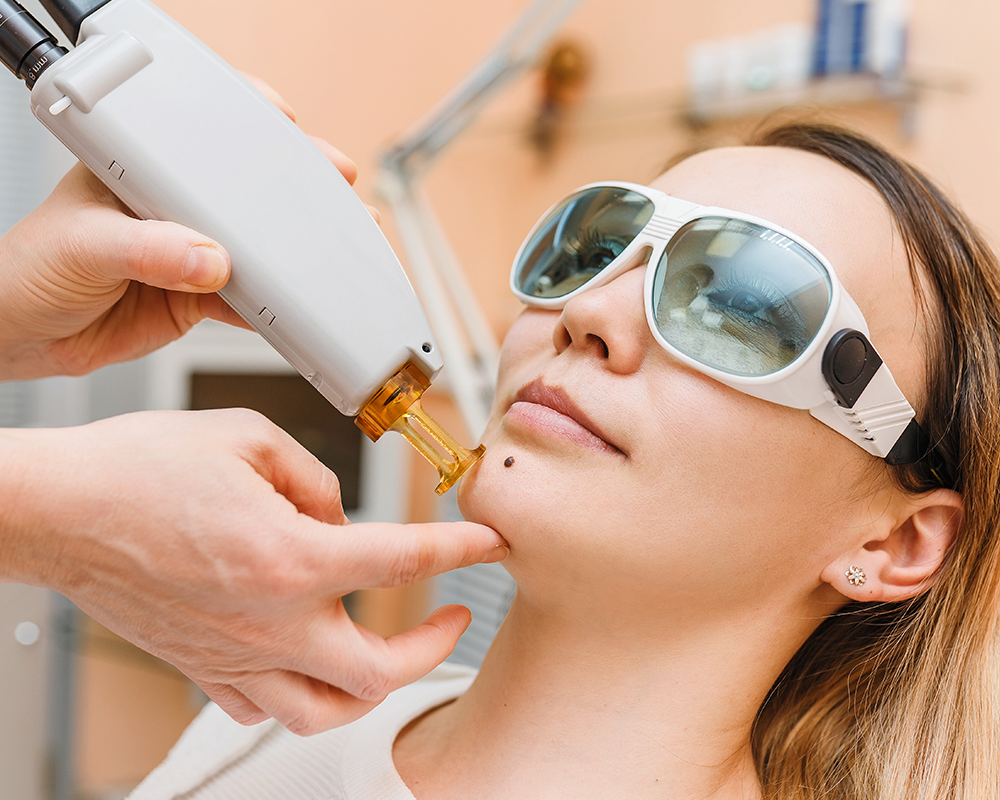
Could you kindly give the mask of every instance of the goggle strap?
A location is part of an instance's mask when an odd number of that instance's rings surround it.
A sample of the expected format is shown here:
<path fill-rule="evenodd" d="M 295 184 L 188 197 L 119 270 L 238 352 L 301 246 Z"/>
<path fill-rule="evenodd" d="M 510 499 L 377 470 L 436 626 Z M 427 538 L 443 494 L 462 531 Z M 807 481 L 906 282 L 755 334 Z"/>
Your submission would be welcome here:
<path fill-rule="evenodd" d="M 913 418 L 885 459 L 887 463 L 893 466 L 914 463 L 928 454 L 930 445 L 929 438 Z M 932 465 L 931 471 L 937 475 L 938 470 Z"/>
<path fill-rule="evenodd" d="M 938 485 L 945 487 L 954 487 L 954 482 L 950 477 L 946 464 L 939 451 L 933 446 L 927 433 L 913 420 L 885 459 L 888 464 L 895 466 L 909 464 L 923 461 L 926 469 L 931 473 Z"/>

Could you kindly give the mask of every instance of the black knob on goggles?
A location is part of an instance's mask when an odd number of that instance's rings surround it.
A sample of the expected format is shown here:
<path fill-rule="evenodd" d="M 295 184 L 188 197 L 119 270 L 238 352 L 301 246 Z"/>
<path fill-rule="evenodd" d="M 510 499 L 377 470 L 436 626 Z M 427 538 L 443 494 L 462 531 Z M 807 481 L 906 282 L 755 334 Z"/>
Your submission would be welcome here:
<path fill-rule="evenodd" d="M 849 409 L 853 407 L 883 363 L 882 359 L 864 334 L 854 329 L 843 329 L 835 334 L 827 344 L 822 361 L 822 372 L 828 386 L 841 406 Z M 884 460 L 891 465 L 898 465 L 912 463 L 927 455 L 929 447 L 929 439 L 914 418 L 909 423 Z"/>

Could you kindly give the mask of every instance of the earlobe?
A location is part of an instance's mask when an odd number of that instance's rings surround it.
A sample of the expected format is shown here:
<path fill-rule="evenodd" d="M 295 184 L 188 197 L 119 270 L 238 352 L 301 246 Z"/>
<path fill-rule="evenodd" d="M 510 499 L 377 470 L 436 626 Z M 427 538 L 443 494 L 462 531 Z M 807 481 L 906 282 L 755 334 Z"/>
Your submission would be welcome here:
<path fill-rule="evenodd" d="M 943 562 L 960 529 L 963 517 L 962 499 L 958 493 L 947 489 L 939 489 L 924 495 L 906 499 L 895 515 L 888 511 L 883 521 L 892 525 L 885 533 L 871 538 L 859 548 L 830 563 L 820 578 L 850 600 L 868 602 L 897 602 L 911 598 L 925 591 L 932 585 Z"/>

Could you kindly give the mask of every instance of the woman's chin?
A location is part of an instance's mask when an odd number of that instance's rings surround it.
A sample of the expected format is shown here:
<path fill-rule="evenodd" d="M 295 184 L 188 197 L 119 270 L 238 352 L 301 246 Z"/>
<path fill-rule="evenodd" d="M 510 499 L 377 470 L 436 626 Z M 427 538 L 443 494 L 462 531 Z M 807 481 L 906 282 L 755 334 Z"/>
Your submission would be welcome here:
<path fill-rule="evenodd" d="M 459 482 L 457 498 L 459 509 L 466 520 L 486 525 L 492 528 L 510 541 L 521 527 L 532 528 L 532 512 L 539 512 L 538 503 L 532 502 L 535 495 L 530 458 L 516 447 L 489 447 L 484 455 Z"/>
<path fill-rule="evenodd" d="M 456 488 L 458 506 L 464 518 L 469 521 L 490 525 L 489 518 L 493 516 L 490 512 L 492 505 L 488 498 L 494 495 L 490 485 L 494 483 L 489 474 L 484 475 L 484 471 L 490 474 L 493 455 L 488 449 L 485 455 L 473 466 L 459 482 Z"/>

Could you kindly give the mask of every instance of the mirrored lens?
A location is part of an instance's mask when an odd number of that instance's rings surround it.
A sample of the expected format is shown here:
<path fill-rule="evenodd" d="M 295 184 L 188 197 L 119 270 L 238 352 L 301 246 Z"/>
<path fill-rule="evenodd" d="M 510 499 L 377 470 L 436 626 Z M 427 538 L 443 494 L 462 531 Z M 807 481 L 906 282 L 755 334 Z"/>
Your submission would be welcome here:
<path fill-rule="evenodd" d="M 625 188 L 596 187 L 573 195 L 562 202 L 543 222 L 525 246 L 515 270 L 516 286 L 527 295 L 542 298 L 556 298 L 569 294 L 599 273 L 628 247 L 652 216 L 655 205 L 649 198 Z"/>
<path fill-rule="evenodd" d="M 711 216 L 688 223 L 675 234 L 659 262 L 653 284 L 653 312 L 660 335 L 679 350 L 705 364 L 736 375 L 757 376 L 770 374 L 794 361 L 813 340 L 830 306 L 831 282 L 827 270 L 809 251 L 777 232 L 753 223 Z"/>

